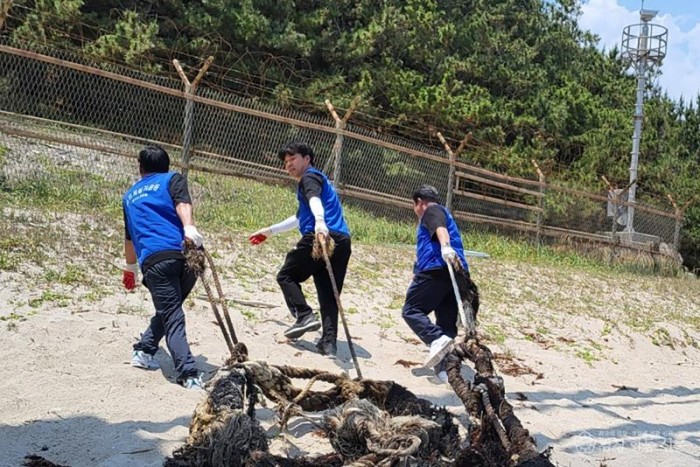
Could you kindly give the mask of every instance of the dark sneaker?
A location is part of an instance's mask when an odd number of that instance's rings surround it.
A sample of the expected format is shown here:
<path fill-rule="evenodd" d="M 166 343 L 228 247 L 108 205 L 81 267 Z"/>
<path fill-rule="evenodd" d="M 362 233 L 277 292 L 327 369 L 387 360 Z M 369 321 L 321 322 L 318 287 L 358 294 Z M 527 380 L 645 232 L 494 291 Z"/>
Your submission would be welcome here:
<path fill-rule="evenodd" d="M 300 338 L 304 333 L 311 331 L 315 331 L 320 329 L 321 325 L 320 321 L 315 317 L 313 313 L 299 319 L 298 318 L 296 323 L 289 328 L 284 332 L 285 337 L 292 339 Z"/>
<path fill-rule="evenodd" d="M 337 341 L 327 341 L 321 340 L 315 345 L 320 354 L 323 355 L 333 356 L 337 355 Z"/>

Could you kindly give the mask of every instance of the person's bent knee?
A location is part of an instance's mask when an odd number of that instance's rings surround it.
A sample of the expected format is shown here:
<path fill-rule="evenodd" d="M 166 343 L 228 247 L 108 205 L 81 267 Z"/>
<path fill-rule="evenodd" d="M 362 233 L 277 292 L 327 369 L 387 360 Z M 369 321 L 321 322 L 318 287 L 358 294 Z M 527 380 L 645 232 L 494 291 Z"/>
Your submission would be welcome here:
<path fill-rule="evenodd" d="M 277 273 L 276 279 L 279 285 L 289 282 L 290 278 L 288 274 L 287 274 L 282 271 L 281 271 Z"/>

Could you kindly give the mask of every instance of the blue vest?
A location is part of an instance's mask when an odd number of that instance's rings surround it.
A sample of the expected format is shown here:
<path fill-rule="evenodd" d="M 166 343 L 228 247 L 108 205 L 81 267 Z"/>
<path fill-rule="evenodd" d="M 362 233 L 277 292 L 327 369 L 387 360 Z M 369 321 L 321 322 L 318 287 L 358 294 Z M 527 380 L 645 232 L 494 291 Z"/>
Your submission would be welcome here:
<path fill-rule="evenodd" d="M 434 269 L 439 269 L 447 266 L 441 255 L 441 246 L 437 238 L 433 240 L 428 229 L 420 221 L 417 230 L 416 263 L 415 261 L 413 272 L 416 273 Z M 444 212 L 446 217 L 446 227 L 448 231 L 450 240 L 450 244 L 457 254 L 465 270 L 468 271 L 468 265 L 464 255 L 464 250 L 459 229 L 454 219 L 446 207 L 440 205 Z"/>
<path fill-rule="evenodd" d="M 123 197 L 123 203 L 126 214 L 127 227 L 133 243 L 139 264 L 143 265 L 145 260 L 154 253 L 169 250 L 181 251 L 184 234 L 183 226 L 178 216 L 172 199 L 169 192 L 169 184 L 176 172 L 148 174 L 132 186 Z"/>
<path fill-rule="evenodd" d="M 320 198 L 324 209 L 324 219 L 330 232 L 340 233 L 350 236 L 349 230 L 343 216 L 343 212 L 341 204 L 336 192 L 332 185 L 324 174 L 313 167 L 309 167 L 306 173 L 315 173 L 320 174 L 323 180 L 323 185 Z M 299 229 L 302 235 L 314 233 L 315 229 L 315 218 L 311 210 L 307 199 L 299 186 L 297 189 L 297 197 L 299 204 L 296 216 L 299 222 Z"/>

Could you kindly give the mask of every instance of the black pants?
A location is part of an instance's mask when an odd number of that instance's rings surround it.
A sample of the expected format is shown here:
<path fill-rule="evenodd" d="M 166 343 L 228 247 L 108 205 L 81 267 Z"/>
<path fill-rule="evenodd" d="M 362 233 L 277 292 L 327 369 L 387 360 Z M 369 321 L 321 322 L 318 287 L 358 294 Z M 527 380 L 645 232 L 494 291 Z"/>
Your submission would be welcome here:
<path fill-rule="evenodd" d="M 168 349 L 174 361 L 175 369 L 179 375 L 178 380 L 184 380 L 190 376 L 197 376 L 195 362 L 190 350 L 186 335 L 185 316 L 182 305 L 194 286 L 197 279 L 194 273 L 186 267 L 184 259 L 166 259 L 149 266 L 144 275 L 144 282 L 151 293 L 155 309 L 155 314 L 151 319 L 150 325 L 142 335 L 141 340 L 133 346 L 134 350 L 141 350 L 148 354 L 153 355 L 157 352 L 160 341 L 165 337 Z"/>
<path fill-rule="evenodd" d="M 432 270 L 415 274 L 406 295 L 406 299 L 402 312 L 402 316 L 407 324 L 422 341 L 428 345 L 443 334 L 453 338 L 457 335 L 457 321 L 458 311 L 455 296 L 448 269 L 445 267 L 440 269 Z M 477 286 L 471 281 L 468 271 L 454 271 L 461 299 L 470 303 L 476 315 L 479 307 L 479 298 Z M 428 316 L 431 311 L 435 311 L 435 324 L 433 324 Z"/>
<path fill-rule="evenodd" d="M 288 307 L 293 316 L 299 319 L 312 313 L 312 309 L 308 304 L 302 292 L 301 283 L 312 276 L 317 290 L 323 329 L 322 340 L 334 342 L 337 338 L 338 309 L 328 272 L 324 260 L 314 261 L 311 255 L 314 238 L 314 234 L 307 234 L 302 237 L 293 250 L 289 251 L 286 257 L 285 262 L 277 276 L 277 280 L 281 288 Z M 334 252 L 330 259 L 334 276 L 339 292 L 342 291 L 344 281 L 351 252 L 351 237 L 342 234 L 330 233 L 336 244 Z"/>

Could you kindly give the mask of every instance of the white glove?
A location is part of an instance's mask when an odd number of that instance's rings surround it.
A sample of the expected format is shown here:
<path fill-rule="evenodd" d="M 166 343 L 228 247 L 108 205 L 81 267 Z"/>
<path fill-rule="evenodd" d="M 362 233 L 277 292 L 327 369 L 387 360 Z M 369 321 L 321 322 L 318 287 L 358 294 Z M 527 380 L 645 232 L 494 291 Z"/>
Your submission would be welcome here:
<path fill-rule="evenodd" d="M 203 236 L 198 232 L 197 228 L 193 225 L 185 225 L 184 228 L 184 232 L 185 238 L 191 240 L 194 244 L 196 248 L 200 248 L 203 243 Z"/>
<path fill-rule="evenodd" d="M 457 259 L 457 255 L 454 249 L 449 245 L 443 245 L 441 248 L 441 255 L 444 261 L 447 262 L 455 263 Z"/>
<path fill-rule="evenodd" d="M 317 219 L 315 223 L 315 233 L 316 235 L 323 234 L 325 238 L 329 236 L 329 231 L 325 221 Z"/>

